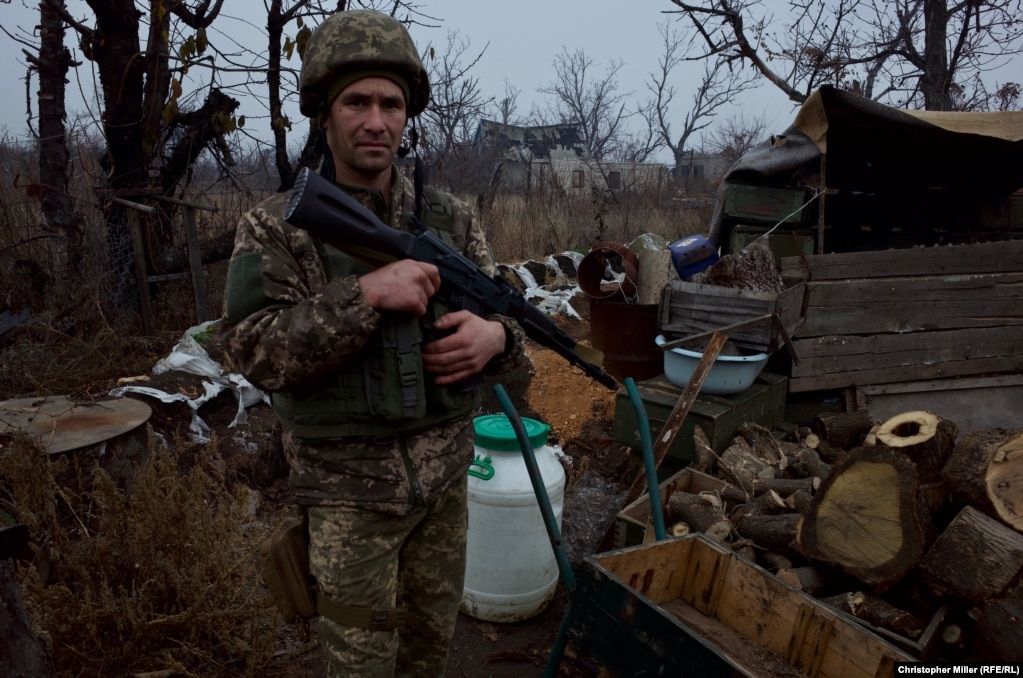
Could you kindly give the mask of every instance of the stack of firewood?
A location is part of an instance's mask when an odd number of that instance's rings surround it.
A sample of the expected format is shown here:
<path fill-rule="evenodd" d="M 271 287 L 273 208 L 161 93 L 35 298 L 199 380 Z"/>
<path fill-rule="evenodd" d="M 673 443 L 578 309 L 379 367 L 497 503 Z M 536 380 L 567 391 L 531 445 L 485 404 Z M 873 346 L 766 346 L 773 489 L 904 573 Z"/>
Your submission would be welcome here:
<path fill-rule="evenodd" d="M 698 426 L 695 432 L 698 470 L 721 477 L 730 487 L 716 493 L 673 492 L 664 505 L 669 534 L 679 535 L 694 529 L 725 543 L 792 585 L 857 618 L 861 623 L 925 659 L 1004 661 L 1023 658 L 1023 429 L 977 430 L 960 437 L 956 424 L 927 411 L 907 412 L 878 423 L 866 411 L 818 415 L 813 424 L 783 436 L 753 424 L 745 425 L 729 447 L 717 455 Z"/>

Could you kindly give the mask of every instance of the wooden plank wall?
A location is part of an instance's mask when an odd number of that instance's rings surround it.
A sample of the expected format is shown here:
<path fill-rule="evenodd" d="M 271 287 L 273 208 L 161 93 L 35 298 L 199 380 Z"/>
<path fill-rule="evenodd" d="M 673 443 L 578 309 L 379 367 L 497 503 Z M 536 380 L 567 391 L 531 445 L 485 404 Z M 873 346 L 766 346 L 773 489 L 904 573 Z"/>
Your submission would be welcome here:
<path fill-rule="evenodd" d="M 1023 372 L 1023 240 L 974 244 L 782 258 L 781 267 L 784 276 L 808 276 L 804 323 L 792 339 L 800 362 L 793 366 L 788 390 L 796 392 L 947 378 Z"/>

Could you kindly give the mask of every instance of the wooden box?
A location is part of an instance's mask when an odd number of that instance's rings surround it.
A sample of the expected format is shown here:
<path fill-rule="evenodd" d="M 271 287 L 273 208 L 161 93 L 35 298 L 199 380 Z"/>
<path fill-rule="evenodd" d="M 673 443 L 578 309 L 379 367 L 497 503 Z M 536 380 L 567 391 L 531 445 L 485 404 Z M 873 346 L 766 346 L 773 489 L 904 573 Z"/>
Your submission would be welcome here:
<path fill-rule="evenodd" d="M 720 452 L 726 448 L 741 426 L 747 423 L 756 423 L 770 428 L 783 422 L 787 392 L 787 377 L 762 371 L 751 387 L 740 393 L 728 396 L 700 394 L 695 400 L 666 455 L 685 463 L 696 461 L 693 440 L 694 427 L 699 424 L 703 429 L 715 451 Z M 651 434 L 655 439 L 685 390 L 673 384 L 663 375 L 636 384 L 649 424 Z M 635 408 L 624 388 L 616 396 L 613 436 L 615 441 L 637 449 L 642 448 Z"/>
<path fill-rule="evenodd" d="M 614 548 L 621 548 L 644 543 L 647 529 L 652 517 L 650 495 L 645 493 L 617 514 L 615 524 Z M 675 491 L 684 491 L 694 493 L 706 491 L 721 491 L 730 485 L 725 481 L 694 469 L 684 468 L 658 485 L 662 508 Z"/>
<path fill-rule="evenodd" d="M 746 290 L 688 282 L 673 278 L 664 287 L 659 307 L 659 325 L 662 333 L 671 340 L 714 330 L 766 316 L 772 317 L 728 332 L 729 340 L 738 346 L 752 351 L 773 353 L 785 346 L 783 331 L 791 338 L 803 324 L 803 303 L 806 290 L 806 279 L 798 277 L 784 277 L 786 288 L 779 294 L 759 294 Z"/>
<path fill-rule="evenodd" d="M 739 223 L 756 223 L 772 227 L 784 222 L 791 231 L 791 226 L 807 223 L 811 217 L 816 215 L 816 210 L 812 208 L 807 209 L 808 194 L 804 188 L 794 188 L 730 184 L 726 190 L 723 213 L 727 220 Z"/>
<path fill-rule="evenodd" d="M 586 557 L 580 571 L 568 618 L 569 638 L 592 653 L 618 675 L 701 676 L 803 676 L 819 678 L 887 678 L 893 675 L 895 662 L 912 662 L 914 658 L 840 613 L 787 584 L 760 567 L 699 533 Z"/>
<path fill-rule="evenodd" d="M 779 266 L 783 257 L 802 256 L 809 256 L 814 254 L 815 246 L 815 237 L 813 232 L 804 230 L 797 232 L 792 231 L 769 233 L 770 228 L 761 226 L 753 226 L 737 225 L 731 230 L 728 252 L 733 253 L 738 252 L 756 240 L 764 237 Z"/>

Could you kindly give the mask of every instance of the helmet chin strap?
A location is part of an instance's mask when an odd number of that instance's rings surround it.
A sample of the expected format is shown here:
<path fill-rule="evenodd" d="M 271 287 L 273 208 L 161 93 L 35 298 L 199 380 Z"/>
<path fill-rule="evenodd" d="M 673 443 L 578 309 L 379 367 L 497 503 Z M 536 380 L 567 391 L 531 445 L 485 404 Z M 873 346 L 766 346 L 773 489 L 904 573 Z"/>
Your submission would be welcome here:
<path fill-rule="evenodd" d="M 423 212 L 423 187 L 424 181 L 422 164 L 420 156 L 418 152 L 418 145 L 419 135 L 415 117 L 410 119 L 409 138 L 409 145 L 399 147 L 396 155 L 400 158 L 405 158 L 410 152 L 414 152 L 414 165 L 413 174 L 414 196 L 414 209 L 416 217 L 421 220 Z"/>

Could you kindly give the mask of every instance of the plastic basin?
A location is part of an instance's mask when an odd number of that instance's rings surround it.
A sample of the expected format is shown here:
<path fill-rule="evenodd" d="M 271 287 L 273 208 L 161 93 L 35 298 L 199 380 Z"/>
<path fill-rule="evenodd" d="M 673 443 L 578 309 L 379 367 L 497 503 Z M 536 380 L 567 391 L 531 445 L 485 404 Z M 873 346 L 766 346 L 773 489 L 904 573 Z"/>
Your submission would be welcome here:
<path fill-rule="evenodd" d="M 719 356 L 710 370 L 699 392 L 713 395 L 726 395 L 740 393 L 751 386 L 766 364 L 769 357 L 768 352 L 737 356 Z M 664 359 L 664 372 L 669 381 L 683 389 L 687 386 L 703 354 L 678 347 L 663 351 Z M 659 335 L 655 339 L 657 346 L 661 346 L 668 341 L 663 335 Z"/>

